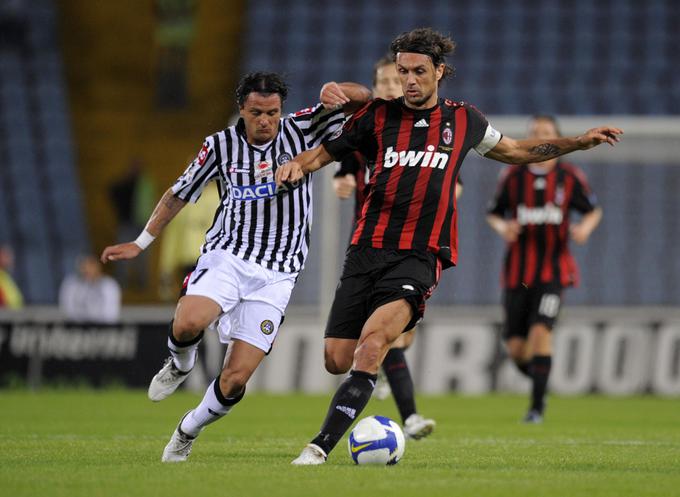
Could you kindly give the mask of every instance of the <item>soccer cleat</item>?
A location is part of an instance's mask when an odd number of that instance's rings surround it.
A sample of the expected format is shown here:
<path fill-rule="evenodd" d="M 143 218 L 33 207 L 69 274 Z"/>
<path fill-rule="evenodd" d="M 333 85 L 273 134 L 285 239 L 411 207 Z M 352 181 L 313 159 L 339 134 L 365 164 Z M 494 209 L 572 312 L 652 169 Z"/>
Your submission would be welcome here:
<path fill-rule="evenodd" d="M 539 411 L 535 409 L 530 409 L 527 413 L 523 419 L 523 423 L 528 424 L 543 424 L 543 414 Z"/>
<path fill-rule="evenodd" d="M 164 462 L 181 462 L 186 461 L 191 452 L 193 443 L 197 437 L 191 437 L 180 430 L 181 420 L 164 450 L 161 461 Z"/>
<path fill-rule="evenodd" d="M 377 379 L 375 387 L 373 391 L 373 395 L 376 399 L 381 400 L 385 400 L 391 393 L 391 389 L 389 383 L 385 374 L 382 368 L 380 368 Z"/>
<path fill-rule="evenodd" d="M 304 448 L 298 457 L 291 462 L 292 465 L 318 465 L 322 464 L 326 462 L 327 456 L 325 452 L 321 448 L 315 444 L 310 443 Z"/>
<path fill-rule="evenodd" d="M 425 419 L 421 414 L 412 414 L 405 420 L 403 431 L 407 438 L 417 440 L 425 437 L 431 434 L 436 424 L 435 420 L 429 419 Z"/>
<path fill-rule="evenodd" d="M 174 365 L 173 358 L 169 357 L 165 362 L 162 368 L 152 379 L 148 389 L 148 395 L 149 399 L 156 402 L 164 399 L 171 395 L 186 378 L 189 372 L 182 372 Z"/>

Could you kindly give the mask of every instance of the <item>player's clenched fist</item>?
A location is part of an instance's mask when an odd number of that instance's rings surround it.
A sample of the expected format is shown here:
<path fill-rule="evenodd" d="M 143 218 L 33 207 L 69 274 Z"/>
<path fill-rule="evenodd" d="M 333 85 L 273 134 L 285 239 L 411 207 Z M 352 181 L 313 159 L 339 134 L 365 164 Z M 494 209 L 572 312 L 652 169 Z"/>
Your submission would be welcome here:
<path fill-rule="evenodd" d="M 350 100 L 337 82 L 329 82 L 324 84 L 320 93 L 320 100 L 324 107 L 332 109 L 334 108 L 338 108 L 350 102 Z"/>
<path fill-rule="evenodd" d="M 299 163 L 293 161 L 289 161 L 277 169 L 275 177 L 277 185 L 280 186 L 284 183 L 294 183 L 302 179 L 304 175 L 301 167 Z"/>
<path fill-rule="evenodd" d="M 119 260 L 131 259 L 137 256 L 142 250 L 138 245 L 133 242 L 126 243 L 106 247 L 102 253 L 100 259 L 102 263 Z"/>

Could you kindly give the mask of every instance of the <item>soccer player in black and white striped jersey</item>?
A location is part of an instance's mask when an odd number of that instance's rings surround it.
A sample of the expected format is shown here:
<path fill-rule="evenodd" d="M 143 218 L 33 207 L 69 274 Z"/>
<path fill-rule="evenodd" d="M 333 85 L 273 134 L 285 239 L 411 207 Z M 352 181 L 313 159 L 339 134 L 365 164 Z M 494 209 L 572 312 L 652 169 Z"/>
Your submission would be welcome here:
<path fill-rule="evenodd" d="M 212 325 L 218 329 L 222 341 L 231 340 L 230 356 L 219 376 L 209 386 L 201 403 L 182 418 L 165 449 L 162 458 L 164 462 L 185 461 L 189 455 L 194 440 L 205 426 L 224 416 L 244 396 L 246 383 L 273 345 L 295 282 L 308 252 L 312 211 L 312 176 L 308 175 L 295 183 L 277 187 L 274 178 L 277 169 L 302 151 L 315 147 L 341 128 L 345 117 L 370 99 L 370 90 L 355 83 L 326 83 L 321 91 L 321 103 L 282 118 L 282 106 L 289 90 L 282 78 L 274 73 L 251 73 L 241 79 L 236 93 L 241 117 L 237 124 L 207 137 L 196 158 L 160 200 L 143 231 L 136 241 L 107 247 L 101 257 L 103 262 L 134 258 L 146 248 L 187 202 L 196 202 L 209 181 L 217 181 L 221 198 L 213 223 L 207 233 L 195 271 L 186 277 L 184 292 L 178 303 L 168 341 L 171 356 L 149 385 L 150 400 L 160 401 L 174 392 L 194 366 L 198 345 L 205 329 Z"/>

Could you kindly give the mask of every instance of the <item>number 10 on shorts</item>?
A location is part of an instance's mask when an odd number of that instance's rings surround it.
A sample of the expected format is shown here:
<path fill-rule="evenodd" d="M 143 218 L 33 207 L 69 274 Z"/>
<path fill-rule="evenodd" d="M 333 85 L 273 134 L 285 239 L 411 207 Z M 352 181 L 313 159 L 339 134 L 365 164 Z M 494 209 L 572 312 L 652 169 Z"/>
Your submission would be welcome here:
<path fill-rule="evenodd" d="M 556 294 L 544 294 L 542 297 L 539 305 L 538 314 L 551 318 L 555 318 L 559 312 L 560 304 L 560 296 Z"/>

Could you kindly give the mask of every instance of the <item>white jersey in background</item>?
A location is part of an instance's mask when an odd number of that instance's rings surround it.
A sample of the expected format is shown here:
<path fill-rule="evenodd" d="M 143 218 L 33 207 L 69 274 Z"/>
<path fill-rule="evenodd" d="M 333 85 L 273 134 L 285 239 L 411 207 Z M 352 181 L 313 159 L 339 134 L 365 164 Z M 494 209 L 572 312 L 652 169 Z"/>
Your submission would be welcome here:
<path fill-rule="evenodd" d="M 344 115 L 342 109 L 330 110 L 319 104 L 281 119 L 278 133 L 272 141 L 262 146 L 250 145 L 247 140 L 243 121 L 207 137 L 198 155 L 172 187 L 173 193 L 182 200 L 196 202 L 208 181 L 217 180 L 221 199 L 213 224 L 206 234 L 206 240 L 200 249 L 203 254 L 216 249 L 223 249 L 242 259 L 254 262 L 274 271 L 297 273 L 303 268 L 309 247 L 312 212 L 312 174 L 308 175 L 291 189 L 277 187 L 274 179 L 277 168 L 302 152 L 317 146 L 342 126 Z"/>

